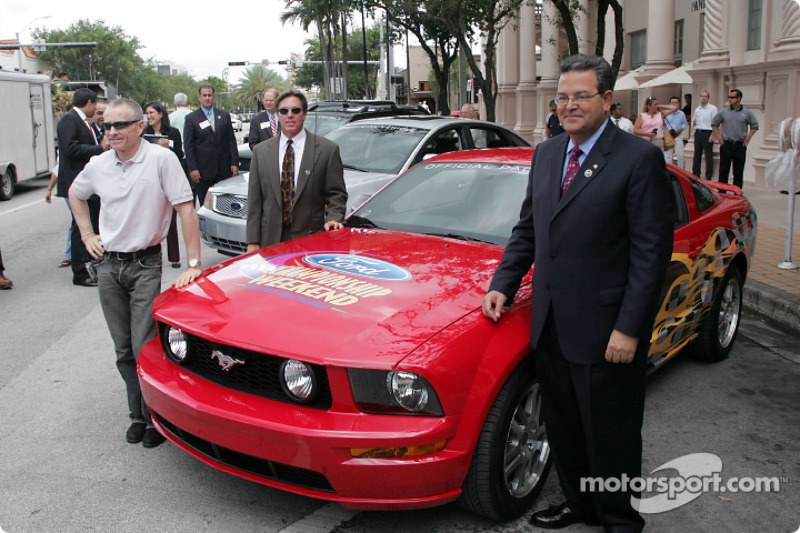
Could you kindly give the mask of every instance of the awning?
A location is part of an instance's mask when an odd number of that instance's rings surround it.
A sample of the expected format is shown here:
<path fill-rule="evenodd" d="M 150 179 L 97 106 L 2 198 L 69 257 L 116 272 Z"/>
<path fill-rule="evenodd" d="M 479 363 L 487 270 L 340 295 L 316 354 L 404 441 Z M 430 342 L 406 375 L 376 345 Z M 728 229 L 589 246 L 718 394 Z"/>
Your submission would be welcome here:
<path fill-rule="evenodd" d="M 640 84 L 640 88 L 647 88 L 671 85 L 691 85 L 693 80 L 686 70 L 691 64 L 684 64 L 684 65 L 646 82 Z"/>
<path fill-rule="evenodd" d="M 614 88 L 615 91 L 636 90 L 640 87 L 635 77 L 636 75 L 640 73 L 640 69 L 636 69 L 628 73 L 622 77 L 617 79 Z"/>

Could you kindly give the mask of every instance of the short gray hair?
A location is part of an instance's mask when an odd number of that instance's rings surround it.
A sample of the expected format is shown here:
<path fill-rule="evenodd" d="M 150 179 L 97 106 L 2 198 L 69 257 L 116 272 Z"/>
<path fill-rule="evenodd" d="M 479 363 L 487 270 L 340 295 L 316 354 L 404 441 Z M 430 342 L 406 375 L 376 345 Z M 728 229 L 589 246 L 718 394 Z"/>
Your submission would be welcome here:
<path fill-rule="evenodd" d="M 180 92 L 174 95 L 174 105 L 177 106 L 187 106 L 188 104 L 188 98 L 187 94 Z"/>
<path fill-rule="evenodd" d="M 106 112 L 110 111 L 119 107 L 127 108 L 130 120 L 143 120 L 143 112 L 141 107 L 138 103 L 131 99 L 125 98 L 120 98 L 109 103 Z"/>
<path fill-rule="evenodd" d="M 597 84 L 596 88 L 598 92 L 603 93 L 609 90 L 613 90 L 613 75 L 611 67 L 607 61 L 602 57 L 593 55 L 579 54 L 575 54 L 562 61 L 559 66 L 558 79 L 564 72 L 575 71 L 595 71 L 597 79 Z"/>

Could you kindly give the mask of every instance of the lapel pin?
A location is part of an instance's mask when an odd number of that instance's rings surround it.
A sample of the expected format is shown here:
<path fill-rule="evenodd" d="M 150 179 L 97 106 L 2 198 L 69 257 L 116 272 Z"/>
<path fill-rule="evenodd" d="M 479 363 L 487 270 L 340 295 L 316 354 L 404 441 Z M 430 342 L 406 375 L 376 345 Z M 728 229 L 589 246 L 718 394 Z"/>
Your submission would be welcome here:
<path fill-rule="evenodd" d="M 598 168 L 598 164 L 594 164 L 593 167 L 595 170 Z"/>
<path fill-rule="evenodd" d="M 592 176 L 593 172 L 591 169 L 587 169 L 584 174 L 584 176 L 588 178 Z"/>
<path fill-rule="evenodd" d="M 310 170 L 305 170 L 305 175 L 308 176 L 312 173 L 311 172 Z"/>

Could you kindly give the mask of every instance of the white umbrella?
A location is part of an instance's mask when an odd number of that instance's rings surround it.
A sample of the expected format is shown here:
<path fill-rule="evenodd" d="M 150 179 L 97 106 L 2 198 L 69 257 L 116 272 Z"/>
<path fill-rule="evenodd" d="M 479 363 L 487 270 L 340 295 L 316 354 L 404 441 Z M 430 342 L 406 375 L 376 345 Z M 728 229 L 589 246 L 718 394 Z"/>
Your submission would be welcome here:
<path fill-rule="evenodd" d="M 639 73 L 641 69 L 637 69 L 628 73 L 622 77 L 617 79 L 614 88 L 615 91 L 636 90 L 640 87 L 635 77 L 635 75 Z"/>
<path fill-rule="evenodd" d="M 683 65 L 679 67 L 653 79 L 639 85 L 640 88 L 648 88 L 669 85 L 690 85 L 693 81 L 687 70 L 688 65 Z"/>

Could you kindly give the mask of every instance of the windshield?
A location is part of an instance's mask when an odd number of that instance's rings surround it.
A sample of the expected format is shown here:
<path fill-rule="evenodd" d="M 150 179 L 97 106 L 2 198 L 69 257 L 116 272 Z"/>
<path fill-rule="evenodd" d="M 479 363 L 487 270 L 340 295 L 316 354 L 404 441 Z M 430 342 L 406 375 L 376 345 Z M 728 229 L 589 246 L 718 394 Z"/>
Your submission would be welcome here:
<path fill-rule="evenodd" d="M 347 167 L 360 169 L 365 171 L 398 174 L 425 135 L 427 130 L 415 128 L 386 125 L 353 125 L 330 132 L 326 137 L 339 145 L 343 164 Z"/>
<path fill-rule="evenodd" d="M 348 221 L 349 226 L 374 227 L 416 233 L 443 235 L 466 240 L 477 240 L 505 246 L 517 221 L 527 185 L 528 165 L 485 163 L 426 163 L 422 162 L 394 181 L 353 214 Z"/>
<path fill-rule="evenodd" d="M 304 125 L 304 127 L 310 132 L 320 136 L 324 136 L 331 131 L 338 128 L 348 122 L 349 117 L 341 115 L 333 115 L 314 112 L 308 112 Z"/>

